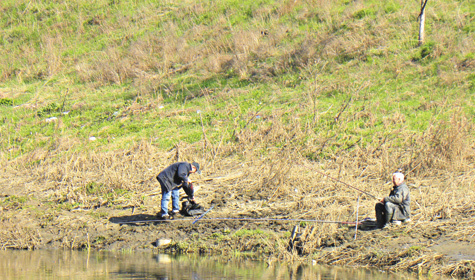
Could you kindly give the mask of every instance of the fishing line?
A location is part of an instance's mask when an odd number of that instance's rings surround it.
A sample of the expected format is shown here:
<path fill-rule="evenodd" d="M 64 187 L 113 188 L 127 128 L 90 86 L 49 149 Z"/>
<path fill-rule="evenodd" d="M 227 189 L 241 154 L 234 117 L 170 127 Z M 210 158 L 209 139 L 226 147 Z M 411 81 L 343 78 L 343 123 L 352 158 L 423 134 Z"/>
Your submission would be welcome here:
<path fill-rule="evenodd" d="M 196 219 L 186 218 L 179 219 L 163 220 L 158 219 L 154 220 L 146 220 L 134 221 L 118 222 L 116 223 L 123 224 L 136 223 L 159 222 L 164 222 L 187 221 L 194 221 L 193 223 L 199 220 L 206 221 L 221 221 L 225 220 L 244 221 L 254 221 L 258 222 L 273 221 L 296 222 L 304 222 L 327 223 L 331 223 L 340 224 L 353 225 L 360 224 L 355 222 L 331 221 L 324 220 L 306 219 L 297 219 L 275 218 L 248 218 L 244 217 L 240 218 L 225 217 L 219 218 L 200 218 Z"/>
<path fill-rule="evenodd" d="M 202 219 L 205 215 L 213 209 L 214 205 L 212 205 L 209 209 L 198 218 L 194 220 L 192 224 L 195 224 L 198 220 Z"/>
<path fill-rule="evenodd" d="M 352 186 L 344 182 L 330 176 L 324 173 L 314 169 L 314 171 L 333 180 L 337 182 L 341 183 L 349 187 L 365 194 L 378 200 L 380 199 L 377 197 L 365 191 Z"/>

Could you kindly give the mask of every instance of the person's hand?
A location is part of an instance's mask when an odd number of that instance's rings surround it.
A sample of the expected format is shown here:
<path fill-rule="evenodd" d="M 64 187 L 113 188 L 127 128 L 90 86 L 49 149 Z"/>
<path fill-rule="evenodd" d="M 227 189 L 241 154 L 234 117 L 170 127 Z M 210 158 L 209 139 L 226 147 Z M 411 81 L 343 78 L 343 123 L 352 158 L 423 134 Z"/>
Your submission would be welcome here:
<path fill-rule="evenodd" d="M 381 201 L 379 202 L 384 203 L 385 201 L 385 199 L 383 198 L 379 200 Z"/>

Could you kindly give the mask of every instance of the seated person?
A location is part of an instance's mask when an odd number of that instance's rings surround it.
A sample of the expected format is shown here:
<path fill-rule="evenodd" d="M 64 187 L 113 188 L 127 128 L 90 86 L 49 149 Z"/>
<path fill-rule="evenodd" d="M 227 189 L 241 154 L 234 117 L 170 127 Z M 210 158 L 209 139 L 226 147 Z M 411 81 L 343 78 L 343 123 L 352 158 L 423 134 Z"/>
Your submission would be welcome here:
<path fill-rule="evenodd" d="M 385 228 L 391 222 L 396 223 L 400 223 L 400 221 L 406 222 L 410 220 L 410 198 L 409 189 L 405 182 L 404 174 L 400 172 L 395 172 L 392 176 L 393 188 L 390 193 L 389 196 L 385 197 L 378 202 L 375 207 L 376 213 L 377 224 L 379 228 Z"/>

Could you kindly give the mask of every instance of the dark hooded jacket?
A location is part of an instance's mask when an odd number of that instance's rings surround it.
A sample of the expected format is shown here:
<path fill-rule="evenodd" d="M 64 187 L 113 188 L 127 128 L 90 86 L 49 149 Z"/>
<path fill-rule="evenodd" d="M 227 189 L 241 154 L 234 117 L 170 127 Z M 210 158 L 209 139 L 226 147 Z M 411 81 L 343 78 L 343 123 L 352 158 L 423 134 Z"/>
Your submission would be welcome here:
<path fill-rule="evenodd" d="M 390 202 L 395 204 L 399 206 L 399 211 L 400 209 L 401 213 L 406 219 L 410 217 L 410 198 L 409 189 L 404 181 L 403 183 L 398 186 L 394 186 L 393 189 L 388 197 L 385 197 L 385 202 Z"/>
<path fill-rule="evenodd" d="M 192 169 L 191 164 L 186 162 L 178 162 L 169 166 L 162 171 L 158 174 L 157 179 L 160 183 L 163 186 L 169 191 L 174 190 L 172 189 L 183 187 L 185 191 L 189 196 L 191 187 L 192 190 L 192 185 L 188 183 L 188 178 L 189 174 Z"/>

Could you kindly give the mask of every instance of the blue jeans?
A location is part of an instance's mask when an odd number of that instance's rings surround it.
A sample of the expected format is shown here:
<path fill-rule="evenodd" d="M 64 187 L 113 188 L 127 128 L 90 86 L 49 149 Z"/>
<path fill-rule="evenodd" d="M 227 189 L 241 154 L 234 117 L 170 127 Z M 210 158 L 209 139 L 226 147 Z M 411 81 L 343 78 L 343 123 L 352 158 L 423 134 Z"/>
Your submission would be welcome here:
<path fill-rule="evenodd" d="M 175 211 L 179 211 L 179 189 L 176 188 L 171 191 L 169 191 L 161 185 L 162 194 L 161 205 L 161 210 L 160 212 L 161 216 L 168 214 L 168 206 L 170 199 L 170 195 L 172 199 L 172 210 Z"/>

